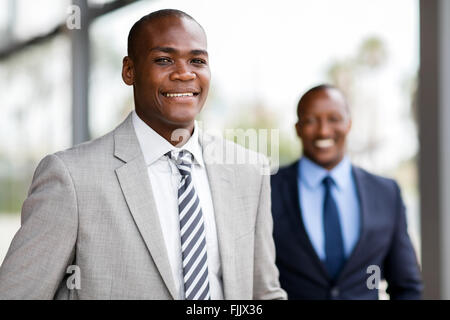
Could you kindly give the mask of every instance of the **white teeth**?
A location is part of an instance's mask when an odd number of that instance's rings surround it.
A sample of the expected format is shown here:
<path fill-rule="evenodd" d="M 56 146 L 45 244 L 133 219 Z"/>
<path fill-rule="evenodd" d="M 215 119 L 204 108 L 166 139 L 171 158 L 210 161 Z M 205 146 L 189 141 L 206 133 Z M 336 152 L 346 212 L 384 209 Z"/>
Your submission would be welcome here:
<path fill-rule="evenodd" d="M 176 97 L 189 96 L 193 96 L 193 93 L 191 92 L 189 93 L 166 93 L 165 95 L 168 97 Z"/>
<path fill-rule="evenodd" d="M 316 147 L 321 148 L 325 148 L 332 147 L 335 143 L 333 139 L 322 139 L 320 140 L 316 140 L 314 143 Z"/>

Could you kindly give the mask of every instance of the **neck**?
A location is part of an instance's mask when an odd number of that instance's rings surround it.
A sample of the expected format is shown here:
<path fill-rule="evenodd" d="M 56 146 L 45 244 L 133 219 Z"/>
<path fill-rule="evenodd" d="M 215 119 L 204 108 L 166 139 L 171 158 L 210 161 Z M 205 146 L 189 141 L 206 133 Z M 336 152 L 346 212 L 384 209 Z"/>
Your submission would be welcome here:
<path fill-rule="evenodd" d="M 177 147 L 181 147 L 186 144 L 192 135 L 194 131 L 194 121 L 184 124 L 179 124 L 161 123 L 160 121 L 149 119 L 143 117 L 136 111 L 137 114 L 141 120 L 145 123 L 157 133 L 171 144 Z"/>
<path fill-rule="evenodd" d="M 343 154 L 339 159 L 333 161 L 327 162 L 321 162 L 316 159 L 305 154 L 302 155 L 304 156 L 319 166 L 327 170 L 327 171 L 331 171 L 333 169 L 343 160 L 344 156 Z"/>
<path fill-rule="evenodd" d="M 192 135 L 194 130 L 194 123 L 187 126 L 183 126 L 163 127 L 163 128 L 155 126 L 148 124 L 151 128 L 171 144 L 177 147 L 181 147 L 186 144 Z"/>

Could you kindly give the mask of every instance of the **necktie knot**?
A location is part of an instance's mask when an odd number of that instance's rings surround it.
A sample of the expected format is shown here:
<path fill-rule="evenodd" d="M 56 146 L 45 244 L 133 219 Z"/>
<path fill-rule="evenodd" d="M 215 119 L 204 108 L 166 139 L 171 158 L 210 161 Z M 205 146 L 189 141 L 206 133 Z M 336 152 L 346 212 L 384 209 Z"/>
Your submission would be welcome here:
<path fill-rule="evenodd" d="M 176 165 L 181 175 L 184 176 L 190 174 L 191 172 L 193 162 L 193 158 L 192 154 L 188 151 L 186 150 L 182 150 L 178 152 L 174 150 L 173 150 L 165 154 L 176 164 Z"/>
<path fill-rule="evenodd" d="M 323 179 L 322 183 L 325 185 L 326 189 L 330 190 L 332 185 L 334 184 L 334 181 L 332 177 L 331 176 L 327 176 Z"/>

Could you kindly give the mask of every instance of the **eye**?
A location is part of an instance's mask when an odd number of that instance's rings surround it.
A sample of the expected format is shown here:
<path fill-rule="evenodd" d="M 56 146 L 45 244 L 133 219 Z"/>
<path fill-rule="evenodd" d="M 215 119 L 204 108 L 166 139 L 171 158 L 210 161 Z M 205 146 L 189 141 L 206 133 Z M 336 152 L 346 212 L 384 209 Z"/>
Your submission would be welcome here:
<path fill-rule="evenodd" d="M 199 58 L 195 58 L 191 60 L 191 63 L 196 64 L 202 65 L 206 65 L 207 64 L 206 60 Z"/>
<path fill-rule="evenodd" d="M 303 120 L 304 124 L 313 124 L 317 122 L 316 119 L 316 118 L 308 116 L 306 117 L 304 117 Z"/>
<path fill-rule="evenodd" d="M 171 63 L 173 61 L 170 58 L 166 57 L 159 57 L 155 59 L 154 58 L 154 62 L 160 65 L 167 65 Z"/>
<path fill-rule="evenodd" d="M 329 122 L 333 123 L 337 123 L 341 122 L 342 118 L 336 115 L 333 115 L 328 118 Z"/>

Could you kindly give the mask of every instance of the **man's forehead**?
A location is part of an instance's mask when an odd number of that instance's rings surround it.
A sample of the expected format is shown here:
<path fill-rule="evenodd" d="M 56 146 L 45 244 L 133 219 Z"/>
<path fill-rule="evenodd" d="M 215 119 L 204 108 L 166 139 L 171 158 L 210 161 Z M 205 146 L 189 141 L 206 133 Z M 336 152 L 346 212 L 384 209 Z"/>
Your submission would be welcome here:
<path fill-rule="evenodd" d="M 161 17 L 147 23 L 142 29 L 141 37 L 145 40 L 155 43 L 159 43 L 158 45 L 164 44 L 164 46 L 168 46 L 172 44 L 179 44 L 183 42 L 195 42 L 199 44 L 204 44 L 206 47 L 206 36 L 203 30 L 197 22 L 188 18 L 173 16 L 169 16 L 165 17 Z"/>
<path fill-rule="evenodd" d="M 343 101 L 344 99 L 342 93 L 338 90 L 334 88 L 322 88 L 309 94 L 309 100 L 315 100 L 326 99 L 339 101 Z"/>
<path fill-rule="evenodd" d="M 299 106 L 299 113 L 303 113 L 305 112 L 312 111 L 316 108 L 323 106 L 328 106 L 330 105 L 335 106 L 342 107 L 342 111 L 347 112 L 347 104 L 345 98 L 342 93 L 338 90 L 333 88 L 325 88 L 309 93 L 305 98 Z"/>

